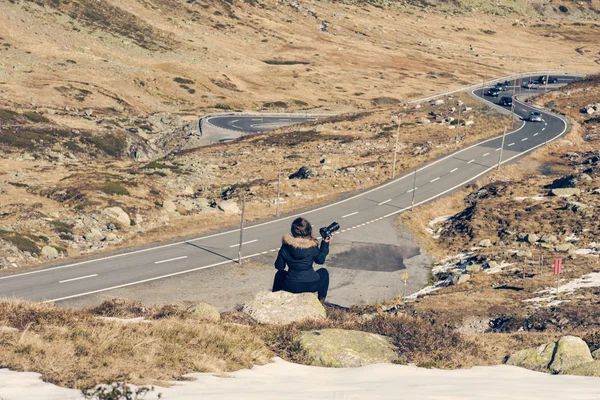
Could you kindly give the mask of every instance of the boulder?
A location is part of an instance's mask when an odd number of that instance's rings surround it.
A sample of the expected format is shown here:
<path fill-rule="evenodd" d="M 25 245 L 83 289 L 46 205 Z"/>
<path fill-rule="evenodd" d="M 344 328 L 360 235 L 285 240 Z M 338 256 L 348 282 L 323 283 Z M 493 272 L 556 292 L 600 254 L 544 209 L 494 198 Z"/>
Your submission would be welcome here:
<path fill-rule="evenodd" d="M 47 258 L 50 259 L 55 259 L 59 257 L 59 253 L 57 249 L 53 247 L 49 246 L 44 246 L 41 251 L 41 254 Z"/>
<path fill-rule="evenodd" d="M 169 200 L 164 200 L 162 206 L 165 211 L 172 213 L 176 212 L 177 209 L 176 206 L 173 201 Z"/>
<path fill-rule="evenodd" d="M 91 229 L 84 233 L 83 236 L 86 241 L 91 242 L 98 242 L 104 239 L 104 234 L 103 236 L 102 232 L 95 228 L 91 228 Z"/>
<path fill-rule="evenodd" d="M 576 196 L 580 195 L 581 191 L 580 189 L 574 188 L 558 188 L 550 190 L 551 195 L 559 197 L 569 197 L 574 195 Z"/>
<path fill-rule="evenodd" d="M 121 226 L 125 227 L 130 226 L 131 222 L 130 218 L 126 212 L 120 207 L 110 207 L 103 210 L 104 214 L 112 220 L 119 223 Z"/>
<path fill-rule="evenodd" d="M 452 283 L 455 285 L 461 284 L 466 282 L 470 280 L 471 276 L 468 274 L 461 274 L 457 275 L 454 275 L 452 278 Z"/>
<path fill-rule="evenodd" d="M 533 257 L 533 255 L 531 251 L 529 250 L 520 250 L 516 253 L 516 257 L 525 258 L 529 258 Z"/>
<path fill-rule="evenodd" d="M 485 247 L 483 248 L 491 247 L 492 245 L 492 243 L 490 239 L 482 239 L 478 244 L 479 247 Z"/>
<path fill-rule="evenodd" d="M 555 251 L 560 252 L 567 252 L 572 249 L 573 246 L 569 243 L 563 243 L 555 246 Z"/>
<path fill-rule="evenodd" d="M 235 200 L 227 200 L 218 204 L 218 209 L 226 214 L 239 214 L 240 210 Z"/>
<path fill-rule="evenodd" d="M 546 234 L 541 237 L 540 241 L 546 243 L 554 243 L 558 242 L 558 238 L 554 235 L 548 234 Z"/>
<path fill-rule="evenodd" d="M 600 377 L 600 361 L 596 360 L 578 365 L 566 369 L 560 372 L 560 374 L 576 375 L 583 376 L 587 376 Z"/>
<path fill-rule="evenodd" d="M 199 303 L 192 306 L 186 311 L 190 314 L 190 316 L 196 319 L 212 321 L 220 321 L 220 314 L 218 310 L 213 306 L 207 303 Z"/>
<path fill-rule="evenodd" d="M 594 361 L 588 346 L 581 338 L 573 336 L 563 336 L 557 343 L 553 359 L 549 367 L 553 373 L 558 373 L 584 363 Z"/>
<path fill-rule="evenodd" d="M 546 371 L 552 359 L 556 343 L 543 344 L 536 348 L 525 349 L 518 351 L 510 356 L 506 362 L 506 364 L 525 368 L 536 371 Z"/>
<path fill-rule="evenodd" d="M 535 234 L 530 233 L 526 235 L 525 240 L 527 242 L 531 244 L 535 244 L 539 239 L 539 237 Z"/>
<path fill-rule="evenodd" d="M 473 264 L 469 265 L 464 269 L 468 272 L 477 272 L 482 270 L 482 266 L 479 264 Z"/>
<path fill-rule="evenodd" d="M 296 342 L 299 348 L 303 350 L 311 365 L 327 367 L 336 367 L 340 368 L 361 366 L 379 363 L 393 363 L 397 358 L 395 348 L 387 337 L 371 333 L 358 331 L 337 329 L 323 329 L 313 331 L 303 332 L 297 337 Z"/>
<path fill-rule="evenodd" d="M 600 360 L 600 349 L 599 349 L 595 350 L 595 351 L 591 353 L 593 358 L 596 360 Z"/>
<path fill-rule="evenodd" d="M 261 292 L 251 301 L 243 306 L 242 311 L 250 316 L 260 323 L 267 324 L 287 324 L 308 319 L 322 319 L 326 317 L 326 313 L 323 306 L 314 294 L 308 293 L 293 294 L 285 291 L 277 292 Z"/>
<path fill-rule="evenodd" d="M 317 175 L 317 171 L 313 168 L 306 166 L 302 166 L 298 171 L 293 174 L 289 175 L 289 179 L 309 179 Z"/>

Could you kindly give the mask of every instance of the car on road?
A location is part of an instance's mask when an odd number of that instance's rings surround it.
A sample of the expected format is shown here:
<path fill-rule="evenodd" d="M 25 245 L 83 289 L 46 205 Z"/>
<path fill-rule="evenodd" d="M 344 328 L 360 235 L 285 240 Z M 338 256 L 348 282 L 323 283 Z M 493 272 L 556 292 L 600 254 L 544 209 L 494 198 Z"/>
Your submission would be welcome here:
<path fill-rule="evenodd" d="M 533 81 L 529 81 L 522 84 L 523 89 L 524 88 L 531 89 L 537 89 L 539 88 L 539 84 L 537 82 Z"/>
<path fill-rule="evenodd" d="M 498 104 L 502 106 L 512 106 L 512 97 L 506 96 L 502 96 L 504 97 L 501 97 Z"/>
<path fill-rule="evenodd" d="M 548 84 L 558 83 L 558 79 L 556 77 L 544 75 L 542 76 L 540 76 L 537 81 L 541 84 L 546 84 L 546 77 L 548 80 Z"/>
<path fill-rule="evenodd" d="M 489 88 L 485 93 L 486 96 L 497 97 L 498 97 L 499 93 L 500 93 L 500 89 L 496 88 Z"/>
<path fill-rule="evenodd" d="M 542 115 L 541 113 L 536 111 L 532 111 L 529 115 L 529 121 L 532 122 L 542 122 Z"/>
<path fill-rule="evenodd" d="M 503 82 L 497 82 L 494 87 L 502 91 L 506 90 L 505 88 L 508 86 L 510 86 L 510 83 L 506 80 Z"/>

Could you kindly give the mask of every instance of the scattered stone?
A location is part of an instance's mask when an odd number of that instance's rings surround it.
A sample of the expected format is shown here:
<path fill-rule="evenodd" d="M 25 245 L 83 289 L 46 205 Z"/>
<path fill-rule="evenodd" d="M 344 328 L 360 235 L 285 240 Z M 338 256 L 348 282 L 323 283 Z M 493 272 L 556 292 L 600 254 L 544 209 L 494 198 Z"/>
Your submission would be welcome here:
<path fill-rule="evenodd" d="M 520 257 L 521 258 L 525 257 L 530 258 L 534 256 L 530 250 L 521 250 L 516 253 L 516 257 Z"/>
<path fill-rule="evenodd" d="M 171 213 L 175 213 L 177 210 L 176 206 L 173 201 L 169 200 L 164 200 L 162 206 L 164 210 Z"/>
<path fill-rule="evenodd" d="M 531 234 L 531 233 L 526 235 L 525 240 L 526 241 L 531 244 L 535 244 L 539 239 L 539 237 L 535 234 Z"/>
<path fill-rule="evenodd" d="M 194 318 L 198 319 L 211 321 L 215 321 L 215 322 L 220 320 L 220 314 L 218 310 L 213 306 L 207 303 L 200 303 L 190 307 L 187 311 Z"/>
<path fill-rule="evenodd" d="M 478 244 L 479 247 L 482 247 L 487 248 L 492 246 L 492 243 L 490 239 L 482 239 Z"/>
<path fill-rule="evenodd" d="M 326 317 L 325 309 L 314 294 L 308 293 L 293 294 L 285 291 L 277 292 L 261 292 L 250 302 L 244 305 L 242 311 L 250 316 L 260 323 L 267 324 L 287 324 L 308 319 L 322 319 Z"/>
<path fill-rule="evenodd" d="M 57 249 L 53 247 L 49 246 L 44 246 L 41 251 L 42 255 L 49 259 L 55 259 L 59 257 L 59 253 Z"/>
<path fill-rule="evenodd" d="M 455 285 L 461 284 L 466 282 L 470 280 L 471 276 L 468 274 L 460 274 L 458 275 L 454 275 L 452 278 L 452 284 Z"/>
<path fill-rule="evenodd" d="M 593 359 L 588 346 L 581 338 L 573 336 L 563 336 L 557 343 L 553 359 L 549 367 L 553 373 L 558 373 L 581 364 L 591 362 Z"/>
<path fill-rule="evenodd" d="M 482 270 L 482 266 L 479 264 L 473 264 L 469 265 L 464 269 L 468 272 L 477 272 Z"/>
<path fill-rule="evenodd" d="M 576 188 L 557 188 L 551 190 L 550 194 L 554 196 L 561 197 L 569 197 L 575 195 L 575 196 L 579 196 L 581 192 L 581 190 Z"/>
<path fill-rule="evenodd" d="M 567 202 L 565 209 L 575 212 L 581 211 L 587 209 L 588 207 L 590 207 L 585 204 L 578 202 L 573 202 L 575 201 L 571 202 Z"/>
<path fill-rule="evenodd" d="M 317 171 L 313 168 L 307 166 L 303 166 L 295 173 L 290 175 L 288 179 L 309 179 L 317 175 Z"/>
<path fill-rule="evenodd" d="M 490 330 L 489 320 L 484 318 L 471 316 L 465 319 L 460 327 L 457 328 L 457 331 L 462 334 L 480 334 Z"/>
<path fill-rule="evenodd" d="M 371 333 L 359 331 L 336 329 L 323 329 L 314 331 L 302 332 L 296 340 L 298 347 L 304 351 L 311 365 L 326 367 L 336 367 L 341 368 L 362 366 L 379 363 L 393 363 L 397 358 L 396 349 L 387 337 Z"/>
<path fill-rule="evenodd" d="M 130 218 L 126 212 L 120 207 L 112 207 L 104 209 L 104 214 L 108 216 L 111 219 L 117 222 L 124 227 L 130 226 L 131 222 Z"/>
<path fill-rule="evenodd" d="M 525 368 L 536 371 L 546 371 L 552 359 L 556 343 L 543 344 L 536 348 L 525 349 L 517 352 L 511 355 L 506 362 L 506 364 Z"/>
<path fill-rule="evenodd" d="M 569 243 L 563 243 L 555 246 L 555 251 L 560 252 L 567 252 L 572 249 L 573 246 Z"/>
<path fill-rule="evenodd" d="M 90 230 L 85 233 L 84 233 L 83 237 L 86 241 L 91 242 L 97 242 L 101 241 L 104 237 L 104 235 L 99 230 L 95 228 L 91 228 Z"/>
<path fill-rule="evenodd" d="M 558 242 L 558 238 L 554 235 L 549 234 L 545 234 L 544 236 L 543 234 L 540 240 L 540 241 L 546 243 L 554 243 Z"/>
<path fill-rule="evenodd" d="M 566 369 L 560 372 L 560 374 L 576 375 L 581 376 L 585 376 L 600 377 L 600 361 L 596 360 L 578 365 Z"/>
<path fill-rule="evenodd" d="M 235 200 L 227 200 L 218 204 L 218 209 L 226 214 L 238 214 L 241 212 Z"/>

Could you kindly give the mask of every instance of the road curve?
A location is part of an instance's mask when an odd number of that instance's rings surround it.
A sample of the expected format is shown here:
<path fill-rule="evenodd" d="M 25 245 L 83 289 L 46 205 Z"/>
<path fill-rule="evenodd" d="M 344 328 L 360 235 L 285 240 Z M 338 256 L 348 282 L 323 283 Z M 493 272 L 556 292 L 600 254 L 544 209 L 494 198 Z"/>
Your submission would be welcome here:
<path fill-rule="evenodd" d="M 534 108 L 516 100 L 514 112 L 524 120 L 516 130 L 506 135 L 503 148 L 501 137 L 489 139 L 422 166 L 416 172 L 416 189 L 413 194 L 414 172 L 408 173 L 374 188 L 345 199 L 301 214 L 309 218 L 315 227 L 325 226 L 335 220 L 341 224 L 340 235 L 409 210 L 414 198 L 414 205 L 426 203 L 460 188 L 496 168 L 502 153 L 502 164 L 510 162 L 559 137 L 567 131 L 568 125 L 565 118 L 542 111 L 543 122 L 530 122 L 525 119 Z M 239 230 L 231 230 L 194 239 L 60 266 L 34 269 L 26 272 L 0 275 L 0 297 L 17 298 L 40 301 L 60 301 L 175 276 L 230 263 L 237 258 Z M 277 252 L 282 234 L 288 231 L 290 223 L 298 215 L 292 215 L 275 220 L 255 224 L 245 229 L 243 252 L 246 258 Z M 472 91 L 473 95 L 488 101 L 492 98 L 482 97 L 482 89 Z M 559 76 L 561 85 L 573 79 L 567 76 Z"/>
<path fill-rule="evenodd" d="M 206 122 L 219 128 L 244 133 L 258 133 L 282 127 L 301 123 L 318 119 L 319 117 L 310 115 L 306 116 L 271 116 L 249 115 L 226 115 L 224 116 L 214 116 L 206 118 Z"/>

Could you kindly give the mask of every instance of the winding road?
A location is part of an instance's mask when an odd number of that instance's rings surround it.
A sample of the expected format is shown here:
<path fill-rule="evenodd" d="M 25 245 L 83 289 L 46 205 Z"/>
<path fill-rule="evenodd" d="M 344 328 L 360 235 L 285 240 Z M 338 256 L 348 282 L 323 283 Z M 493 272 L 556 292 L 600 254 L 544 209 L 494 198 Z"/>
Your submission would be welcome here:
<path fill-rule="evenodd" d="M 562 117 L 542 111 L 542 122 L 530 122 L 525 119 L 534 108 L 519 101 L 515 101 L 515 113 L 523 119 L 516 130 L 507 134 L 502 147 L 502 137 L 489 139 L 422 166 L 415 172 L 410 172 L 377 187 L 333 203 L 301 213 L 310 219 L 315 228 L 328 225 L 334 220 L 339 222 L 342 228 L 339 234 L 358 229 L 409 210 L 412 204 L 416 206 L 433 200 L 460 188 L 496 168 L 502 156 L 501 164 L 508 163 L 563 135 L 568 129 L 568 122 Z M 57 266 L 33 269 L 25 272 L 0 275 L 0 296 L 42 301 L 60 301 L 184 274 L 234 262 L 238 255 L 239 229 L 208 235 L 185 241 Z M 280 244 L 282 233 L 287 232 L 291 221 L 298 215 L 290 215 L 285 217 L 248 226 L 244 231 L 243 255 L 245 259 L 276 252 Z M 263 129 L 270 120 L 256 121 L 257 117 L 227 116 L 220 119 L 218 123 L 249 131 Z M 498 100 L 482 95 L 482 88 L 470 92 L 488 103 Z M 560 85 L 575 79 L 568 76 L 558 76 Z M 301 118 L 284 122 L 299 122 Z M 511 86 L 506 93 L 511 93 Z"/>

